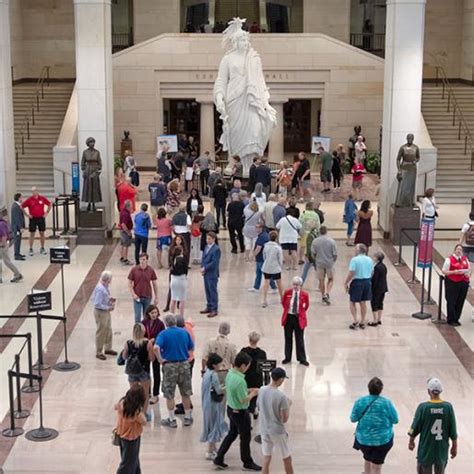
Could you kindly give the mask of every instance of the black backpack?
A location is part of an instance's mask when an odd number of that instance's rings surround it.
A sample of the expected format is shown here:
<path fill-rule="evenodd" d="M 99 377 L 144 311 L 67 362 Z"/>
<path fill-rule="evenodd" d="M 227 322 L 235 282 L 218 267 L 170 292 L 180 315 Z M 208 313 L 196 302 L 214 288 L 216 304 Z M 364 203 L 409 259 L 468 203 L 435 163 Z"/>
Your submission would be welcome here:
<path fill-rule="evenodd" d="M 125 362 L 125 373 L 128 375 L 138 375 L 145 371 L 139 358 L 139 353 L 140 349 L 135 346 L 132 341 L 128 341 L 128 356 Z"/>

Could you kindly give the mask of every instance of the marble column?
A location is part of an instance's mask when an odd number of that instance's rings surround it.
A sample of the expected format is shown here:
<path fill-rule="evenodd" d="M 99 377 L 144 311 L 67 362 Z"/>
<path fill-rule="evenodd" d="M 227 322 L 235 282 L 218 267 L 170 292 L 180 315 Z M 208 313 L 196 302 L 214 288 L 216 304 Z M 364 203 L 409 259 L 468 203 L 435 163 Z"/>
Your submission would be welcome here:
<path fill-rule="evenodd" d="M 114 209 L 114 163 L 112 66 L 111 25 L 111 0 L 74 0 L 76 63 L 76 85 L 78 101 L 78 145 L 79 161 L 86 146 L 85 142 L 88 136 L 95 138 L 96 142 L 96 149 L 100 151 L 103 165 L 101 176 L 101 185 L 106 224 L 108 229 L 112 229 Z"/>
<path fill-rule="evenodd" d="M 384 88 L 382 163 L 379 209 L 379 224 L 385 232 L 389 232 L 390 220 L 390 207 L 395 201 L 398 182 L 396 178 L 397 172 L 396 159 L 400 146 L 406 143 L 406 135 L 412 132 L 415 136 L 415 144 L 422 128 L 421 101 L 422 90 L 423 52 L 425 13 L 425 6 L 426 0 L 387 0 L 386 42 L 385 53 Z"/>
<path fill-rule="evenodd" d="M 16 173 L 14 139 L 14 123 L 12 89 L 11 62 L 10 27 L 9 0 L 0 0 L 0 206 L 9 206 L 13 200 L 13 196 L 16 186 Z"/>
<path fill-rule="evenodd" d="M 200 140 L 199 147 L 201 155 L 206 151 L 209 151 L 212 159 L 214 159 L 215 153 L 215 140 L 214 117 L 214 104 L 212 100 L 196 99 L 200 104 Z"/>
<path fill-rule="evenodd" d="M 280 101 L 278 102 L 272 101 L 271 104 L 276 111 L 277 115 L 277 123 L 270 136 L 268 150 L 268 157 L 270 161 L 275 162 L 279 162 L 284 160 L 284 118 L 283 105 L 285 101 Z"/>

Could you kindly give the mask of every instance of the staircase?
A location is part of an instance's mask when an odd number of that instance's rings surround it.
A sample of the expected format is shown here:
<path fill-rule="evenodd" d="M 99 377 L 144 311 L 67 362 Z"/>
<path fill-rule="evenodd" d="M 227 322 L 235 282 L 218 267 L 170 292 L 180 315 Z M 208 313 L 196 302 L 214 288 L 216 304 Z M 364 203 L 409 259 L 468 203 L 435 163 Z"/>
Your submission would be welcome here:
<path fill-rule="evenodd" d="M 13 88 L 13 99 L 15 130 L 15 142 L 18 148 L 17 191 L 27 195 L 31 193 L 31 186 L 37 186 L 42 194 L 52 198 L 54 194 L 54 180 L 52 148 L 56 145 L 74 84 L 70 83 L 52 83 L 48 86 L 44 85 L 44 98 L 40 100 L 40 111 L 35 110 L 35 125 L 30 124 L 30 140 L 26 140 L 26 125 L 24 130 L 25 134 L 25 153 L 21 154 L 21 141 L 20 130 L 27 114 L 31 117 L 31 105 L 36 89 L 36 83 L 17 84 Z"/>
<path fill-rule="evenodd" d="M 471 154 L 468 146 L 468 153 L 464 155 L 464 135 L 458 140 L 458 123 L 456 119 L 456 125 L 452 126 L 452 108 L 451 113 L 447 113 L 447 99 L 442 100 L 442 86 L 423 85 L 422 108 L 423 115 L 433 144 L 438 150 L 437 160 L 436 197 L 438 203 L 469 204 L 474 197 L 474 174 L 471 170 Z M 474 87 L 462 85 L 452 84 L 456 99 L 470 128 L 471 134 L 474 139 Z"/>

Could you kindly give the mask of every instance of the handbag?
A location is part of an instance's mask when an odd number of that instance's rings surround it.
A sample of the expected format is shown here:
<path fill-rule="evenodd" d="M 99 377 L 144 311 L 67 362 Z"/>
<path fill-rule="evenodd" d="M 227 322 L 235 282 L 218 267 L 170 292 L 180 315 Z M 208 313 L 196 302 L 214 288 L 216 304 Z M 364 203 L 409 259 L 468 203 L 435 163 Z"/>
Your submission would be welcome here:
<path fill-rule="evenodd" d="M 115 446 L 120 446 L 120 437 L 117 433 L 117 428 L 114 428 L 112 431 L 112 445 Z"/>
<path fill-rule="evenodd" d="M 213 402 L 220 403 L 224 398 L 224 393 L 222 393 L 220 394 L 215 391 L 214 387 L 211 387 L 210 393 L 211 395 L 211 399 Z"/>
<path fill-rule="evenodd" d="M 117 365 L 122 366 L 126 365 L 125 364 L 125 360 L 123 356 L 123 351 L 120 351 L 117 357 Z"/>
<path fill-rule="evenodd" d="M 358 421 L 359 424 L 360 422 L 367 413 L 371 407 L 375 402 L 379 398 L 375 398 L 364 410 L 361 416 Z M 358 450 L 362 449 L 361 448 L 361 446 L 356 437 L 354 433 L 354 438 L 353 449 Z"/>

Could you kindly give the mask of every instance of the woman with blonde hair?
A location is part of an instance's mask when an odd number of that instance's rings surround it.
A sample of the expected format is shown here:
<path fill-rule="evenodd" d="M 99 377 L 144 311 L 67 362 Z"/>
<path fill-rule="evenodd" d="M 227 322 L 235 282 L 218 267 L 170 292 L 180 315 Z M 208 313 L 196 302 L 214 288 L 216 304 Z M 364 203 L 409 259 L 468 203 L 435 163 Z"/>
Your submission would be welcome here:
<path fill-rule="evenodd" d="M 148 411 L 150 384 L 150 363 L 154 358 L 153 344 L 145 336 L 146 332 L 144 324 L 139 323 L 135 323 L 132 332 L 132 339 L 126 341 L 122 353 L 122 357 L 125 361 L 125 372 L 128 376 L 130 387 L 141 385 L 145 392 L 145 402 L 144 409 L 147 421 L 151 421 L 151 415 Z"/>
<path fill-rule="evenodd" d="M 253 251 L 258 234 L 257 231 L 257 225 L 262 219 L 262 212 L 260 212 L 258 203 L 255 201 L 251 201 L 249 205 L 244 209 L 244 225 L 242 233 L 244 237 L 245 247 L 246 260 L 249 261 L 251 251 Z"/>
<path fill-rule="evenodd" d="M 278 194 L 286 198 L 288 193 L 288 189 L 292 190 L 291 189 L 292 175 L 293 174 L 291 169 L 288 165 L 287 161 L 280 161 L 280 168 L 277 177 Z"/>

